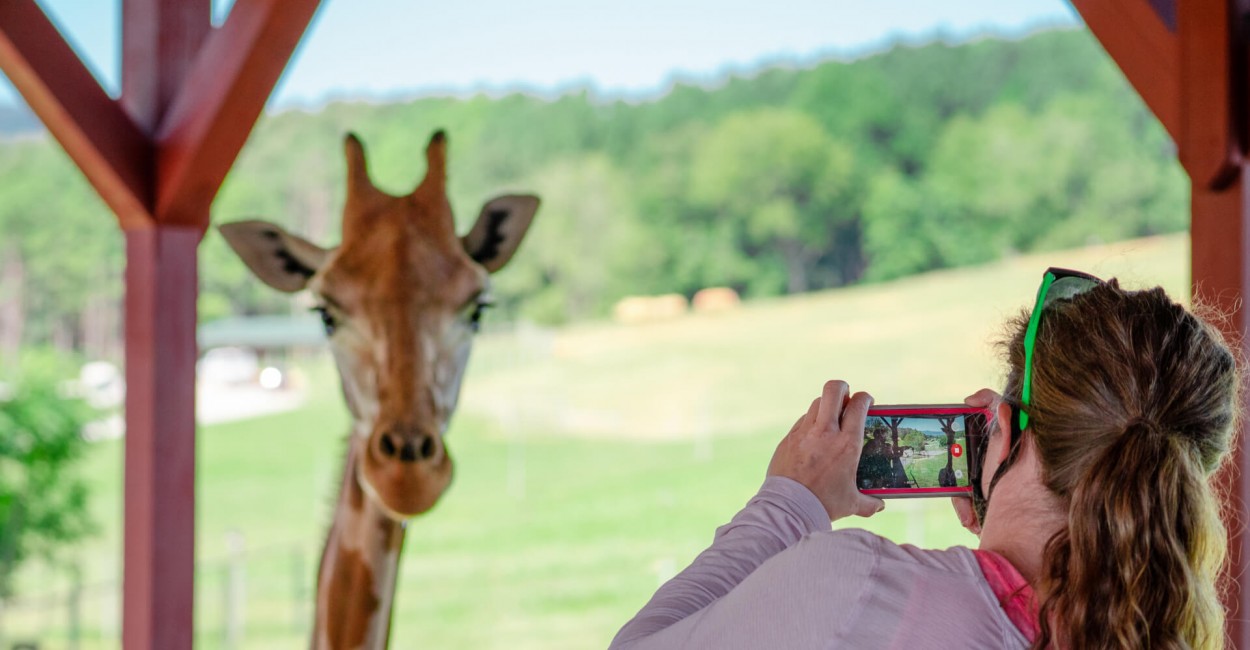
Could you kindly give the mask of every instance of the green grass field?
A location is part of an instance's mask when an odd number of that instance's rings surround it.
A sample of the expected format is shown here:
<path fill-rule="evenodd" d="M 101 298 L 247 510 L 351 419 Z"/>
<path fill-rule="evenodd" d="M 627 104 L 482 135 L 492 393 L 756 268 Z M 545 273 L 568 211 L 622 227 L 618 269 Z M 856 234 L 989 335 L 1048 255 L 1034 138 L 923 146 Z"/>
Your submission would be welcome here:
<path fill-rule="evenodd" d="M 595 322 L 556 331 L 521 330 L 484 336 L 476 349 L 448 444 L 458 464 L 455 483 L 438 508 L 409 526 L 395 610 L 392 648 L 601 648 L 664 579 L 682 568 L 757 488 L 775 443 L 830 378 L 842 378 L 884 403 L 949 402 L 1002 379 L 992 345 L 1005 317 L 1029 306 L 1044 267 L 1055 264 L 1120 278 L 1130 286 L 1161 284 L 1175 295 L 1188 295 L 1188 238 L 1175 236 L 1012 260 L 808 296 L 753 302 L 734 312 L 631 327 Z M 228 535 L 245 539 L 243 648 L 305 648 L 313 574 L 329 511 L 348 419 L 325 361 L 309 367 L 317 388 L 303 410 L 202 429 L 199 433 L 197 631 L 200 648 L 227 647 L 223 630 Z M 122 445 L 112 441 L 93 446 L 87 464 L 99 534 L 78 553 L 87 585 L 81 604 L 84 647 L 118 648 Z M 33 567 L 22 575 L 22 600 L 0 618 L 7 639 L 43 634 L 43 648 L 65 647 L 62 567 Z M 895 500 L 873 520 L 850 521 L 900 541 L 938 547 L 975 541 L 959 527 L 945 500 Z M 39 609 L 28 603 L 37 597 L 55 606 Z"/>

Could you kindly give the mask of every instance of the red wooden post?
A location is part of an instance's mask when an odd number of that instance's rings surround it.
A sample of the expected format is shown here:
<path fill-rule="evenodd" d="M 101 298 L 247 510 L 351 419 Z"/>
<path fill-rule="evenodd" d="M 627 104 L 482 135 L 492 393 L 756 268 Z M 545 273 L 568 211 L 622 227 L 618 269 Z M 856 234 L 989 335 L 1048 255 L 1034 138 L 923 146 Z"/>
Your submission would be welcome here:
<path fill-rule="evenodd" d="M 153 219 L 142 226 L 125 228 L 127 253 L 125 315 L 127 403 L 126 416 L 123 646 L 140 649 L 191 649 L 194 640 L 195 492 L 195 402 L 197 246 L 208 223 L 210 197 L 197 206 L 197 213 L 180 227 L 170 225 L 154 204 L 160 178 L 154 165 L 147 170 L 151 191 L 146 197 Z M 151 142 L 211 28 L 211 0 L 122 0 L 122 90 L 120 105 Z"/>
<path fill-rule="evenodd" d="M 204 233 L 202 228 L 159 224 L 149 228 L 126 230 L 125 344 L 126 409 L 123 647 L 190 649 L 193 641 L 195 509 L 195 370 L 198 353 L 196 334 L 198 283 L 197 246 Z"/>
<path fill-rule="evenodd" d="M 196 250 L 203 231 L 197 228 L 159 226 L 126 231 L 126 357 L 125 556 L 123 643 L 127 649 L 191 649 L 193 640 L 195 457 L 194 387 L 197 278 Z"/>
<path fill-rule="evenodd" d="M 1193 294 L 1196 298 L 1231 316 L 1221 327 L 1229 341 L 1240 346 L 1243 355 L 1250 351 L 1246 343 L 1250 312 L 1242 306 L 1243 296 L 1250 296 L 1250 266 L 1246 263 L 1250 252 L 1250 196 L 1247 192 L 1246 167 L 1240 164 L 1240 175 L 1221 191 L 1212 190 L 1200 183 L 1193 183 L 1191 241 Z M 1250 590 L 1245 586 L 1247 563 L 1250 558 L 1250 538 L 1246 533 L 1246 508 L 1250 501 L 1250 458 L 1245 451 L 1247 430 L 1243 425 L 1240 442 L 1232 460 L 1218 477 L 1218 483 L 1228 497 L 1232 511 L 1237 513 L 1230 528 L 1230 574 L 1236 581 L 1226 598 L 1227 629 L 1232 648 L 1250 648 L 1250 626 L 1246 623 L 1250 610 Z M 1242 407 L 1250 414 L 1250 403 Z"/>
<path fill-rule="evenodd" d="M 1247 80 L 1234 73 L 1245 69 L 1232 53 L 1245 53 L 1245 43 L 1235 2 L 1180 2 L 1176 3 L 1180 67 L 1179 121 L 1176 136 L 1179 158 L 1191 181 L 1191 246 L 1192 292 L 1195 300 L 1211 304 L 1230 316 L 1221 326 L 1227 339 L 1246 356 L 1247 312 L 1242 305 L 1245 296 L 1250 296 L 1250 277 L 1247 265 L 1247 220 L 1250 215 L 1250 198 L 1240 141 L 1250 117 L 1238 99 L 1245 95 Z M 1246 514 L 1250 501 L 1250 484 L 1245 477 L 1250 465 L 1243 441 L 1216 481 L 1227 498 L 1230 510 L 1238 515 L 1230 520 L 1228 574 L 1233 580 L 1225 597 L 1227 635 L 1233 648 L 1250 648 L 1250 628 L 1245 619 L 1250 610 L 1250 591 L 1245 583 L 1250 539 L 1246 534 Z M 1243 424 L 1241 438 L 1249 433 Z"/>

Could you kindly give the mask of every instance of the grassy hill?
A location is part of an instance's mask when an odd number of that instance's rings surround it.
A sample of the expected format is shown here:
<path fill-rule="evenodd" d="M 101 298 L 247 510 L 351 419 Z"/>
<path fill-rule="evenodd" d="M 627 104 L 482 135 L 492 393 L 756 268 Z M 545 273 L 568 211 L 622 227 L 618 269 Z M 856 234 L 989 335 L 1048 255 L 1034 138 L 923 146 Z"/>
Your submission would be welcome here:
<path fill-rule="evenodd" d="M 773 446 L 829 378 L 842 378 L 884 403 L 957 401 L 982 386 L 998 386 L 1001 373 L 991 344 L 1006 316 L 1030 305 L 1043 269 L 1051 265 L 1079 268 L 1135 286 L 1161 284 L 1176 296 L 1188 294 L 1188 238 L 1171 236 L 1011 260 L 813 295 L 748 303 L 738 311 L 640 326 L 595 323 L 555 330 L 526 329 L 484 336 L 475 352 L 448 444 L 459 465 L 454 486 L 434 512 L 409 526 L 393 622 L 393 647 L 546 649 L 602 647 L 664 579 L 682 568 L 757 488 Z M 229 534 L 245 539 L 245 648 L 302 648 L 310 618 L 312 579 L 332 497 L 347 420 L 332 373 L 324 362 L 314 365 L 315 394 L 300 411 L 202 428 L 199 440 L 197 647 L 222 647 Z M 88 588 L 83 595 L 84 647 L 118 647 L 122 446 L 116 441 L 93 446 L 88 466 L 100 535 L 81 555 Z M 874 519 L 853 522 L 900 541 L 936 547 L 975 542 L 958 525 L 944 500 L 893 501 Z M 64 644 L 63 606 L 53 590 L 53 610 L 9 609 L 2 620 L 8 635 L 48 633 L 43 648 Z M 35 568 L 24 577 L 25 596 L 42 598 L 59 585 L 60 570 Z"/>

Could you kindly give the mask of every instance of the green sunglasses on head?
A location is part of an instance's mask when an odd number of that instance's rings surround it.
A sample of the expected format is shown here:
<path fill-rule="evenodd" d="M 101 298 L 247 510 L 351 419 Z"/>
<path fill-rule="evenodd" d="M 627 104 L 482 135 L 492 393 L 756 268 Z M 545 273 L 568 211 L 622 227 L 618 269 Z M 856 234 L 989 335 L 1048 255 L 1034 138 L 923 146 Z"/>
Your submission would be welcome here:
<path fill-rule="evenodd" d="M 977 478 L 972 481 L 973 491 L 973 504 L 979 521 L 984 522 L 988 506 L 988 496 L 1007 469 L 1013 465 L 1016 459 L 1023 430 L 1028 426 L 1029 419 L 1027 410 L 1031 405 L 1033 354 L 1042 312 L 1058 300 L 1070 299 L 1102 284 L 1103 280 L 1082 272 L 1052 267 L 1045 272 L 1038 293 L 1036 303 L 1030 315 L 1024 338 L 1024 361 L 1020 405 L 1012 404 L 1011 433 L 1007 458 L 999 466 L 991 480 L 987 490 L 982 489 L 983 477 L 977 471 Z M 981 456 L 983 463 L 986 454 L 984 450 L 988 443 L 988 436 L 979 443 L 983 446 Z"/>
<path fill-rule="evenodd" d="M 1025 353 L 1021 394 L 1021 405 L 1017 419 L 1018 431 L 1022 431 L 1027 427 L 1029 419 L 1028 408 L 1031 404 L 1033 353 L 1041 316 L 1044 309 L 1058 300 L 1073 298 L 1103 283 L 1100 279 L 1082 272 L 1051 267 L 1044 274 L 1026 330 L 1023 344 Z"/>

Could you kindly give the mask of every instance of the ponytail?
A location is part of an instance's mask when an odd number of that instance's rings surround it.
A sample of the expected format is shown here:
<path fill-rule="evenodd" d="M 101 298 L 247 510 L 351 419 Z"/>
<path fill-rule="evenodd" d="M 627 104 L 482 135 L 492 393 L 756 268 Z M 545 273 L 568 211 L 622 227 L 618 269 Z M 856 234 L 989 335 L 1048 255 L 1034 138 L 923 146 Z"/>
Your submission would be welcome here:
<path fill-rule="evenodd" d="M 1040 585 L 1040 634 L 1033 648 L 1045 648 L 1053 642 L 1065 648 L 1220 648 L 1224 639 L 1224 615 L 1215 584 L 1225 555 L 1225 533 L 1198 454 L 1186 440 L 1161 432 L 1152 424 L 1137 422 L 1110 443 L 1071 492 L 1068 525 L 1048 542 Z"/>
<path fill-rule="evenodd" d="M 1066 525 L 1046 543 L 1035 589 L 1039 604 L 1039 636 L 1032 647 L 1072 650 L 1122 648 L 1224 648 L 1224 610 L 1219 597 L 1227 543 L 1219 500 L 1209 481 L 1232 449 L 1239 409 L 1240 377 L 1235 358 L 1217 330 L 1169 298 L 1161 289 L 1125 291 L 1113 280 L 1077 296 L 1050 304 L 1042 315 L 1034 346 L 1028 436 L 1038 454 L 1043 485 L 1066 509 Z M 1004 394 L 1018 402 L 1021 394 L 1027 313 L 1013 321 L 1011 334 L 1001 344 L 1010 369 Z"/>

